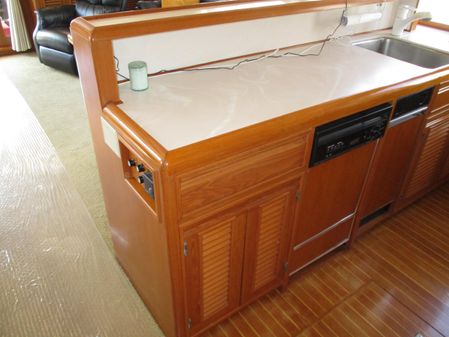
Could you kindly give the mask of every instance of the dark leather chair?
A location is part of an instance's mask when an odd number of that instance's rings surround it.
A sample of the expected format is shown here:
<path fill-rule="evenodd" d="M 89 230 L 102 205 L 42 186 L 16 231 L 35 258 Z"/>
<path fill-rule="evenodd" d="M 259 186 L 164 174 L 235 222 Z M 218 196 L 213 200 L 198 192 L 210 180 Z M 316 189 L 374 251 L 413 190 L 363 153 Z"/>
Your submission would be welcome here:
<path fill-rule="evenodd" d="M 43 8 L 36 11 L 37 19 L 37 23 L 33 35 L 33 39 L 40 62 L 44 64 L 69 73 L 77 75 L 78 72 L 72 44 L 68 40 L 70 22 L 77 17 L 82 16 L 90 16 L 126 10 L 127 0 L 79 0 L 73 5 L 67 5 Z"/>

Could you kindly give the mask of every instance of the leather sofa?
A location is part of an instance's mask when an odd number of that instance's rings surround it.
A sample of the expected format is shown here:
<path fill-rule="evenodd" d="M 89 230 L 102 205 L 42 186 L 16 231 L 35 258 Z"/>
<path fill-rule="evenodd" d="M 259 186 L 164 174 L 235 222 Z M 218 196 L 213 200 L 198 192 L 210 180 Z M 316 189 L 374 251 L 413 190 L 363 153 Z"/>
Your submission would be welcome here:
<path fill-rule="evenodd" d="M 77 75 L 78 72 L 72 44 L 68 41 L 70 22 L 77 17 L 82 16 L 90 16 L 126 10 L 127 0 L 79 0 L 73 5 L 65 5 L 54 7 L 48 7 L 36 10 L 37 22 L 33 35 L 33 40 L 40 62 L 44 64 L 69 73 Z"/>

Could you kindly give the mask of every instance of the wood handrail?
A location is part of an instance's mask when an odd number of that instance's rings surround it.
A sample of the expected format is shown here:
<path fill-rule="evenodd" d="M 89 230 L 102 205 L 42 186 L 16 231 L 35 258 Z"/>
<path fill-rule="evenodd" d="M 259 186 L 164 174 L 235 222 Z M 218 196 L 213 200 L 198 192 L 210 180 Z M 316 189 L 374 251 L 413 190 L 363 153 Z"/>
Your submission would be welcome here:
<path fill-rule="evenodd" d="M 424 26 L 435 28 L 440 30 L 449 31 L 449 25 L 446 24 L 433 21 L 419 21 L 418 24 Z"/>
<path fill-rule="evenodd" d="M 291 0 L 241 0 L 231 3 L 217 3 L 187 6 L 180 8 L 163 8 L 156 10 L 146 10 L 122 13 L 114 13 L 103 15 L 99 17 L 83 17 L 72 21 L 72 29 L 87 30 L 92 31 L 91 39 L 100 40 L 110 40 L 142 35 L 158 33 L 213 25 L 287 15 L 342 8 L 346 5 L 346 0 L 317 0 L 313 1 Z M 349 2 L 349 6 L 377 3 L 379 0 L 354 0 Z"/>

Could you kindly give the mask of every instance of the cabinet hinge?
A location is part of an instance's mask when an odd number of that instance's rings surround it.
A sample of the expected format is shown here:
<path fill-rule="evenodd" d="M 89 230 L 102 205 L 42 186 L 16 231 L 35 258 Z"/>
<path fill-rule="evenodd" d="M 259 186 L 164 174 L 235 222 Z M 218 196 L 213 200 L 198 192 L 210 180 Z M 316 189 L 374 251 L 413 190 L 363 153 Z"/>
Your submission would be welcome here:
<path fill-rule="evenodd" d="M 289 265 L 287 261 L 285 262 L 284 263 L 284 268 L 285 272 L 288 272 L 288 265 Z"/>
<path fill-rule="evenodd" d="M 301 192 L 300 191 L 296 191 L 296 194 L 295 195 L 297 200 L 299 200 L 301 197 Z"/>
<path fill-rule="evenodd" d="M 192 321 L 191 318 L 188 318 L 187 321 L 187 325 L 188 329 L 191 329 L 192 325 Z"/>
<path fill-rule="evenodd" d="M 183 250 L 184 256 L 188 256 L 188 245 L 187 241 L 184 241 Z"/>

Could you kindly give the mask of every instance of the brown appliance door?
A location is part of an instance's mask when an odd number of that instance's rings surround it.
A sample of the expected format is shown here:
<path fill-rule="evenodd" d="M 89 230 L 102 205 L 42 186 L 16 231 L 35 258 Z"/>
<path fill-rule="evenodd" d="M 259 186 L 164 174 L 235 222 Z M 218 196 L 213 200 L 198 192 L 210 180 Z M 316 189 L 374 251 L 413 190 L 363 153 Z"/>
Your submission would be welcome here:
<path fill-rule="evenodd" d="M 362 219 L 393 202 L 398 197 L 413 154 L 420 129 L 424 118 L 423 114 L 416 114 L 407 119 L 392 121 L 376 152 L 375 161 L 369 176 L 366 189 L 364 195 L 364 199 L 361 204 L 360 213 Z"/>
<path fill-rule="evenodd" d="M 296 223 L 295 234 L 295 245 L 298 245 L 317 236 L 321 233 L 323 234 L 333 226 L 350 218 L 355 213 L 366 176 L 377 142 L 371 142 L 350 151 L 342 155 L 327 161 L 310 169 L 306 178 L 305 186 Z M 348 226 L 348 231 L 342 235 L 348 238 L 350 234 L 350 226 Z M 325 250 L 324 247 L 319 251 Z"/>

